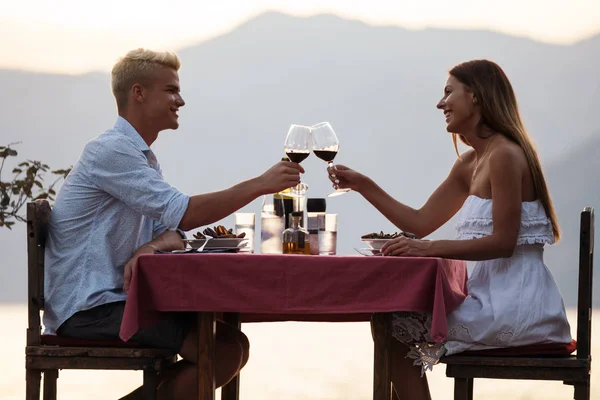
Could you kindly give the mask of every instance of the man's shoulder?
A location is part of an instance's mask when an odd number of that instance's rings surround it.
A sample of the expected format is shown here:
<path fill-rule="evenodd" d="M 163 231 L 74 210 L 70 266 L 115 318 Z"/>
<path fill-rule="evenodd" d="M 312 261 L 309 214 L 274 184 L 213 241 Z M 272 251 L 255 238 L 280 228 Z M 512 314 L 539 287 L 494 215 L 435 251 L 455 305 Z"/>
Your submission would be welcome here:
<path fill-rule="evenodd" d="M 126 152 L 135 151 L 136 145 L 134 141 L 126 135 L 116 129 L 112 128 L 105 131 L 94 138 L 88 141 L 84 147 L 83 152 L 84 155 L 97 156 L 95 155 L 104 156 L 115 156 L 116 154 Z"/>

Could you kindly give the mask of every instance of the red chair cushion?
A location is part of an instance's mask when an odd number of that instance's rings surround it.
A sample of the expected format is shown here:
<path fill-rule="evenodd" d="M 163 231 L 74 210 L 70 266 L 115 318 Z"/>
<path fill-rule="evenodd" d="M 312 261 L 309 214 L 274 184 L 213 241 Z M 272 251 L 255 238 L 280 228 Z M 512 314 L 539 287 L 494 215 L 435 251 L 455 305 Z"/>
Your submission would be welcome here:
<path fill-rule="evenodd" d="M 474 351 L 465 351 L 459 355 L 472 356 L 558 356 L 568 356 L 576 350 L 577 346 L 576 340 L 573 340 L 569 343 L 557 343 L 537 344 L 525 346 L 482 350 Z"/>
<path fill-rule="evenodd" d="M 89 340 L 53 335 L 41 335 L 41 341 L 42 345 L 72 347 L 107 347 L 130 348 L 137 348 L 141 347 L 138 343 L 132 342 L 124 342 L 120 340 Z"/>

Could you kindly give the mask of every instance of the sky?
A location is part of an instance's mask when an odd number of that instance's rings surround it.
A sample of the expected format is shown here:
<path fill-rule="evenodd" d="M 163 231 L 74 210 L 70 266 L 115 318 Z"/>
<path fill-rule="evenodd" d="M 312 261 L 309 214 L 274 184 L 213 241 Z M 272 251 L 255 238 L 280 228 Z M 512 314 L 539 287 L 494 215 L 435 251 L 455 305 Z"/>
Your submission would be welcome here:
<path fill-rule="evenodd" d="M 267 11 L 273 10 L 299 16 L 308 16 L 321 13 L 333 13 L 346 18 L 358 19 L 374 25 L 394 25 L 412 29 L 432 27 L 470 29 L 488 29 L 530 38 L 548 43 L 569 44 L 600 33 L 600 0 L 507 0 L 499 1 L 477 0 L 282 0 L 91 0 L 86 1 L 76 0 L 0 0 L 0 68 L 24 69 L 36 71 L 77 74 L 92 71 L 108 71 L 116 59 L 130 49 L 140 47 L 175 50 L 198 43 L 229 31 L 250 18 Z"/>

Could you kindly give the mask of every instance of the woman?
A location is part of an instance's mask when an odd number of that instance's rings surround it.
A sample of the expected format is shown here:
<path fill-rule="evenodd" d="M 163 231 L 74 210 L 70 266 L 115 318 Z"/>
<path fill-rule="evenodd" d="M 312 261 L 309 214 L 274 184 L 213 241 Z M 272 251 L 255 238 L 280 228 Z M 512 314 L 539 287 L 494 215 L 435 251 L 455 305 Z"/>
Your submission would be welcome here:
<path fill-rule="evenodd" d="M 458 155 L 457 138 L 472 148 L 459 156 L 448 176 L 420 209 L 414 209 L 395 200 L 369 178 L 340 164 L 329 171 L 334 186 L 351 189 L 359 193 L 400 229 L 422 238 L 436 230 L 458 212 L 457 240 L 423 240 L 401 237 L 388 241 L 382 249 L 386 256 L 427 256 L 478 261 L 468 282 L 469 296 L 449 317 L 448 341 L 441 347 L 432 346 L 428 331 L 430 324 L 429 316 L 416 313 L 394 313 L 392 321 L 392 333 L 395 338 L 392 379 L 397 396 L 402 399 L 430 399 L 426 378 L 412 364 L 432 367 L 428 363 L 444 354 L 453 354 L 467 350 L 520 346 L 536 343 L 568 343 L 572 340 L 561 295 L 543 260 L 543 246 L 558 241 L 560 234 L 556 216 L 537 153 L 523 125 L 512 86 L 501 68 L 489 60 L 473 60 L 458 65 L 450 70 L 442 98 L 436 106 L 443 112 Z"/>

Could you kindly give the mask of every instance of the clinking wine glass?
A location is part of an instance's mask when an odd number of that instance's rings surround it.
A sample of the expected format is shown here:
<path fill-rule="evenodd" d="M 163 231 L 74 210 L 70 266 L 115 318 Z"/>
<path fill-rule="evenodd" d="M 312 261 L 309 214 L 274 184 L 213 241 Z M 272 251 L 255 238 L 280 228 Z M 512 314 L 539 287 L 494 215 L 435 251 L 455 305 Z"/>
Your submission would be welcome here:
<path fill-rule="evenodd" d="M 300 163 L 310 155 L 311 145 L 311 127 L 292 124 L 290 127 L 284 143 L 284 151 L 291 162 Z M 296 186 L 291 188 L 290 196 L 295 197 L 301 197 L 300 191 L 301 191 L 304 183 L 300 182 Z"/>
<path fill-rule="evenodd" d="M 313 153 L 319 158 L 328 163 L 328 167 L 335 169 L 333 161 L 339 150 L 339 141 L 331 125 L 327 122 L 321 122 L 311 127 L 313 146 Z M 332 197 L 347 193 L 350 189 L 336 187 L 336 190 L 328 195 L 328 197 Z"/>

